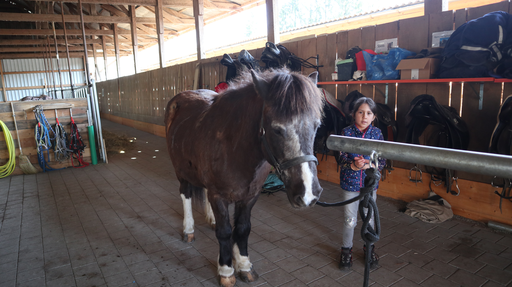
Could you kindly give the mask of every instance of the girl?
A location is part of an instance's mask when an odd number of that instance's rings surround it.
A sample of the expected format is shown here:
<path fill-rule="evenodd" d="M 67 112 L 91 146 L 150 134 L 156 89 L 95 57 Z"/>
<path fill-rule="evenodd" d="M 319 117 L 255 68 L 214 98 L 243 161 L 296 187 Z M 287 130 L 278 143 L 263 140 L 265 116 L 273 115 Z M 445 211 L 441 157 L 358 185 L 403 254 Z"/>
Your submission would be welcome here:
<path fill-rule="evenodd" d="M 340 152 L 340 163 L 341 167 L 340 176 L 340 184 L 342 191 L 342 201 L 351 199 L 359 195 L 359 190 L 363 186 L 366 175 L 364 171 L 374 165 L 370 166 L 370 156 L 366 156 L 350 153 Z M 383 136 L 380 129 L 371 125 L 376 116 L 377 107 L 374 101 L 370 98 L 362 97 L 355 101 L 352 111 L 352 115 L 354 124 L 343 129 L 341 135 L 345 136 L 372 139 L 383 140 Z M 354 229 L 357 224 L 357 215 L 359 202 L 357 201 L 350 204 L 343 206 L 345 219 L 342 231 L 342 247 L 339 268 L 347 270 L 351 268 L 352 264 L 352 250 L 354 233 Z M 370 249 L 371 251 L 371 260 L 370 265 L 372 269 L 378 264 L 378 257 L 375 253 L 373 244 Z M 381 172 L 385 164 L 385 159 L 379 158 L 379 171 Z M 373 198 L 376 199 L 377 186 L 373 193 Z M 370 223 L 373 228 L 375 226 L 372 219 Z M 366 254 L 366 245 L 364 249 Z"/>

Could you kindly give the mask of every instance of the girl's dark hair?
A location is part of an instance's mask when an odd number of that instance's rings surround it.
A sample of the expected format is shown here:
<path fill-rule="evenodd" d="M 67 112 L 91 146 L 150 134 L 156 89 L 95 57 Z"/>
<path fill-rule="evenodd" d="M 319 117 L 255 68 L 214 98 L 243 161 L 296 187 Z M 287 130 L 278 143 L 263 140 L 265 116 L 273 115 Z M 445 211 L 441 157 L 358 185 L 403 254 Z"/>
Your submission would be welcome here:
<path fill-rule="evenodd" d="M 374 101 L 370 98 L 365 97 L 361 97 L 354 102 L 353 108 L 351 112 L 352 115 L 355 119 L 355 114 L 361 105 L 366 103 L 369 107 L 373 114 L 376 116 L 377 110 L 377 106 Z"/>

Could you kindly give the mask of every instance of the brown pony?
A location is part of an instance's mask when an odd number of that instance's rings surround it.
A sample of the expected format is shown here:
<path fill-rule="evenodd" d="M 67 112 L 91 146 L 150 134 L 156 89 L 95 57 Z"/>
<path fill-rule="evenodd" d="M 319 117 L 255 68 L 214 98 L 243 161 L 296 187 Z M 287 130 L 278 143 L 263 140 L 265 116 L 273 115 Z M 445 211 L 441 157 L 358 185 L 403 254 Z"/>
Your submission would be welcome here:
<path fill-rule="evenodd" d="M 322 191 L 317 176 L 316 159 L 313 155 L 313 143 L 316 131 L 321 122 L 323 102 L 316 84 L 316 71 L 308 77 L 283 69 L 258 74 L 254 71 L 244 73 L 226 90 L 219 94 L 209 90 L 185 91 L 175 96 L 167 105 L 165 119 L 168 150 L 178 179 L 184 208 L 184 240 L 191 243 L 194 239 L 194 225 L 191 202 L 192 197 L 201 198 L 203 194 L 207 195 L 206 209 L 207 221 L 214 226 L 220 249 L 218 272 L 221 286 L 235 286 L 235 269 L 243 281 L 251 282 L 259 278 L 248 258 L 248 238 L 251 228 L 251 210 L 258 198 L 263 184 L 273 165 L 285 185 L 288 198 L 292 206 L 299 208 L 315 205 Z M 235 204 L 234 225 L 232 229 L 227 208 L 231 203 Z"/>

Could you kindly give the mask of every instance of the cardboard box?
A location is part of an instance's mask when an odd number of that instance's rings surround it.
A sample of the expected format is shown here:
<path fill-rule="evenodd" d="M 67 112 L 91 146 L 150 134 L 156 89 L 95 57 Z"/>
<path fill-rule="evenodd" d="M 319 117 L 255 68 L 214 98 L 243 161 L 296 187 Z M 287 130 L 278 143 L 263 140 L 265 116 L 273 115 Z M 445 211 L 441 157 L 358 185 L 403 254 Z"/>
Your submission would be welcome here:
<path fill-rule="evenodd" d="M 401 71 L 401 79 L 428 79 L 433 78 L 433 76 L 437 71 L 439 63 L 439 59 L 433 58 L 419 58 L 417 59 L 405 59 L 401 60 L 396 69 Z"/>

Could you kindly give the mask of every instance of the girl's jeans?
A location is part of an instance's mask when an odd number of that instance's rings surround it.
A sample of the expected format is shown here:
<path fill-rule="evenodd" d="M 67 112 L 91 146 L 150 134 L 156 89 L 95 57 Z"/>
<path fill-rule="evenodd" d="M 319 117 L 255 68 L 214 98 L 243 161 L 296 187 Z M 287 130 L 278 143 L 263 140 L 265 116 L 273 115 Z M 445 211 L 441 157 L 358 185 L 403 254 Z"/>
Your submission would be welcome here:
<path fill-rule="evenodd" d="M 342 237 L 342 247 L 347 248 L 352 248 L 353 245 L 354 229 L 357 225 L 358 214 L 359 200 L 352 203 L 344 206 L 343 205 L 344 217 L 343 222 L 343 226 L 341 231 Z M 361 193 L 347 191 L 342 189 L 342 201 L 348 200 L 358 196 Z M 376 188 L 373 192 L 373 199 L 376 200 L 377 191 Z M 374 228 L 374 222 L 373 217 L 370 221 L 370 225 Z M 365 214 L 367 213 L 367 209 L 365 207 Z"/>

